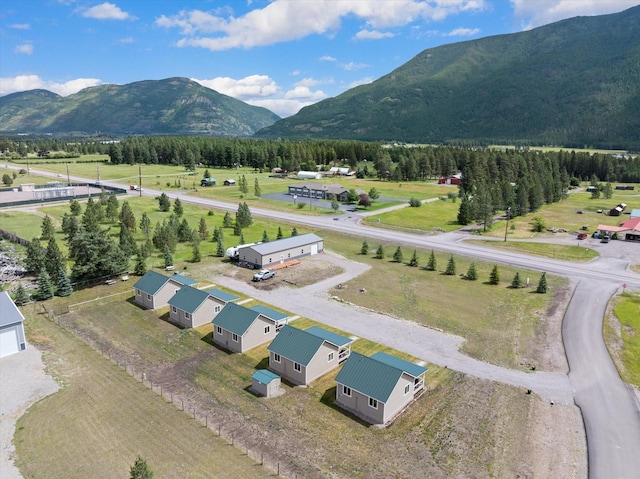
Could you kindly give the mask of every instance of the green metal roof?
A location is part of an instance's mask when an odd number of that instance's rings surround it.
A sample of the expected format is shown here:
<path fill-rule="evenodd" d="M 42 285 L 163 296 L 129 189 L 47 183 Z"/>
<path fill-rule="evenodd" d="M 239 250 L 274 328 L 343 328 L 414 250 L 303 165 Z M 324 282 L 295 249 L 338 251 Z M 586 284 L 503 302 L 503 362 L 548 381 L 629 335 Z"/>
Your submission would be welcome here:
<path fill-rule="evenodd" d="M 177 282 L 182 285 L 192 285 L 197 283 L 197 281 L 183 275 L 177 273 L 171 276 L 166 276 L 149 269 L 134 285 L 134 288 L 148 294 L 154 295 L 167 281 L 172 280 Z"/>
<path fill-rule="evenodd" d="M 385 356 L 368 357 L 353 351 L 336 377 L 336 382 L 384 403 L 388 400 L 394 388 L 405 371 L 412 376 L 412 372 L 406 370 L 404 366 L 412 366 L 408 368 L 415 372 L 420 368 L 423 374 L 427 369 L 397 358 L 378 352 L 374 356 L 382 354 Z M 388 363 L 395 363 L 391 358 L 395 358 L 403 367 L 399 367 Z"/>
<path fill-rule="evenodd" d="M 217 316 L 212 320 L 212 324 L 230 332 L 242 336 L 258 317 L 260 313 L 236 304 L 234 303 L 227 303 Z"/>
<path fill-rule="evenodd" d="M 349 338 L 316 326 L 314 326 L 304 330 L 307 332 L 315 335 L 320 337 L 329 342 L 339 347 L 345 346 L 353 341 L 353 340 Z"/>
<path fill-rule="evenodd" d="M 209 295 L 205 292 L 189 286 L 183 286 L 180 290 L 176 292 L 168 302 L 168 304 L 188 313 L 193 314 Z"/>
<path fill-rule="evenodd" d="M 239 297 L 221 290 L 214 288 L 203 290 L 212 296 L 225 302 L 235 301 L 235 300 L 239 298 Z"/>
<path fill-rule="evenodd" d="M 285 325 L 270 344 L 267 349 L 285 358 L 305 366 L 307 366 L 311 360 L 323 343 L 324 339 L 320 337 L 289 325 Z"/>
<path fill-rule="evenodd" d="M 257 312 L 258 312 L 271 319 L 275 321 L 279 321 L 284 319 L 288 317 L 288 315 L 267 307 L 261 305 L 257 305 L 249 308 Z"/>
<path fill-rule="evenodd" d="M 370 357 L 379 361 L 402 370 L 408 374 L 414 377 L 418 377 L 426 372 L 427 368 L 418 365 L 389 354 L 382 352 L 377 352 Z"/>
<path fill-rule="evenodd" d="M 280 376 L 268 370 L 262 369 L 256 371 L 252 376 L 252 378 L 258 381 L 263 384 L 268 384 L 272 381 L 280 378 Z"/>

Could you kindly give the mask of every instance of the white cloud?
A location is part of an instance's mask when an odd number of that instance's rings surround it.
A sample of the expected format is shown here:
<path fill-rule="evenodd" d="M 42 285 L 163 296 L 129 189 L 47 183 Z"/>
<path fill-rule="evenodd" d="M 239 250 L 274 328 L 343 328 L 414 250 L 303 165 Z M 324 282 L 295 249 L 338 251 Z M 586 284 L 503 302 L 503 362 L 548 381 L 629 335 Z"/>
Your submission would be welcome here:
<path fill-rule="evenodd" d="M 476 28 L 472 29 L 468 28 L 457 28 L 445 35 L 448 36 L 471 36 L 476 35 L 480 33 L 480 29 Z"/>
<path fill-rule="evenodd" d="M 11 27 L 9 28 L 23 30 L 28 30 L 30 29 L 30 25 L 28 24 L 13 24 L 9 26 Z"/>
<path fill-rule="evenodd" d="M 266 108 L 283 118 L 294 115 L 300 111 L 303 107 L 311 105 L 316 102 L 309 101 L 307 102 L 294 99 L 285 99 L 281 98 L 279 99 L 271 99 L 253 100 L 247 101 L 248 104 L 261 107 Z"/>
<path fill-rule="evenodd" d="M 14 50 L 17 53 L 21 54 L 30 55 L 32 54 L 34 49 L 32 44 L 30 43 L 22 43 L 24 44 L 17 45 Z"/>
<path fill-rule="evenodd" d="M 367 28 L 360 33 L 363 37 L 389 34 L 379 33 L 375 30 L 406 25 L 419 20 L 441 20 L 449 16 L 465 11 L 479 11 L 485 9 L 485 0 L 394 0 L 393 2 L 377 0 L 310 0 L 306 1 L 274 0 L 263 8 L 252 10 L 244 16 L 236 17 L 227 12 L 207 12 L 199 10 L 182 10 L 178 14 L 170 16 L 163 15 L 155 20 L 156 25 L 168 29 L 177 28 L 183 36 L 176 44 L 180 47 L 194 46 L 204 48 L 214 51 L 270 45 L 303 38 L 312 35 L 331 35 L 340 28 L 341 20 L 346 17 L 359 19 Z"/>
<path fill-rule="evenodd" d="M 371 77 L 366 77 L 361 79 L 354 81 L 349 84 L 349 89 L 362 85 L 371 83 L 375 80 Z"/>
<path fill-rule="evenodd" d="M 295 86 L 294 89 L 287 91 L 284 96 L 285 99 L 289 99 L 304 100 L 314 102 L 321 100 L 328 96 L 321 90 L 312 91 L 309 87 L 300 85 L 301 86 Z"/>
<path fill-rule="evenodd" d="M 62 83 L 42 80 L 38 75 L 19 75 L 21 76 L 0 78 L 0 96 L 6 95 L 12 93 L 37 89 L 45 89 L 61 95 L 66 96 L 77 92 L 85 88 L 102 84 L 102 80 L 90 78 L 79 78 Z"/>
<path fill-rule="evenodd" d="M 360 63 L 350 62 L 348 63 L 344 63 L 340 64 L 340 66 L 343 70 L 348 71 L 355 71 L 364 68 L 366 68 L 368 65 Z"/>
<path fill-rule="evenodd" d="M 323 55 L 325 56 L 320 57 L 320 61 L 334 62 L 338 60 L 337 59 L 333 57 L 328 55 Z"/>
<path fill-rule="evenodd" d="M 122 45 L 126 44 L 130 44 L 134 42 L 134 41 L 133 37 L 129 36 L 120 39 L 116 41 L 116 44 Z"/>
<path fill-rule="evenodd" d="M 520 23 L 523 30 L 529 29 L 568 18 L 579 16 L 593 16 L 619 12 L 632 7 L 638 5 L 638 0 L 538 0 L 534 2 L 529 0 L 511 0 L 514 10 L 515 17 Z"/>
<path fill-rule="evenodd" d="M 257 97 L 267 97 L 277 94 L 280 90 L 275 81 L 266 75 L 252 75 L 239 79 L 235 79 L 228 77 L 219 77 L 207 80 L 191 79 L 197 82 L 220 93 L 239 99 L 245 100 Z"/>
<path fill-rule="evenodd" d="M 113 3 L 106 2 L 94 6 L 86 10 L 82 13 L 82 16 L 102 20 L 124 20 L 132 18 L 129 13 L 123 11 Z"/>
<path fill-rule="evenodd" d="M 356 39 L 363 40 L 367 40 L 372 39 L 374 40 L 386 38 L 390 38 L 394 37 L 394 34 L 390 32 L 382 32 L 375 30 L 360 30 L 355 36 Z"/>

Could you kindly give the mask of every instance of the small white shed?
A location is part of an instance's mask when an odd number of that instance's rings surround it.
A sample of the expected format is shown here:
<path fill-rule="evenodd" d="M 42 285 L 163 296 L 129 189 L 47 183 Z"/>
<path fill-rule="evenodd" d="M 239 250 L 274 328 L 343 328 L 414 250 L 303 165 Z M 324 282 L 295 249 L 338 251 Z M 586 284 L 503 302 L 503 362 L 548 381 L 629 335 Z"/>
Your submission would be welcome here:
<path fill-rule="evenodd" d="M 255 372 L 252 376 L 252 389 L 255 393 L 268 398 L 276 397 L 284 393 L 284 391 L 281 387 L 281 380 L 280 376 L 266 369 L 262 369 Z"/>
<path fill-rule="evenodd" d="M 26 341 L 23 323 L 24 317 L 11 298 L 5 290 L 0 293 L 0 358 L 26 349 Z"/>

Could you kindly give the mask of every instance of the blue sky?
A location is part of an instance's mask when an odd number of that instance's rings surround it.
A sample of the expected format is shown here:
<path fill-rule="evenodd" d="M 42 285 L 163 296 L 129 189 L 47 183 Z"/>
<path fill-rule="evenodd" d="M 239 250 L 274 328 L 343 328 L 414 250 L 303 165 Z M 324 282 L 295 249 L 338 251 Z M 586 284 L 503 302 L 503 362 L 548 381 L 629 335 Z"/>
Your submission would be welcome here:
<path fill-rule="evenodd" d="M 638 4 L 639 0 L 222 0 L 199 1 L 183 0 L 4 0 L 0 4 L 0 95 L 42 87 L 65 96 L 87 87 L 110 83 L 119 84 L 178 76 L 190 78 L 217 91 L 254 105 L 266 107 L 282 117 L 294 114 L 302 107 L 339 94 L 357 85 L 371 82 L 405 63 L 427 48 L 499 34 L 514 33 L 575 16 L 615 13 Z"/>

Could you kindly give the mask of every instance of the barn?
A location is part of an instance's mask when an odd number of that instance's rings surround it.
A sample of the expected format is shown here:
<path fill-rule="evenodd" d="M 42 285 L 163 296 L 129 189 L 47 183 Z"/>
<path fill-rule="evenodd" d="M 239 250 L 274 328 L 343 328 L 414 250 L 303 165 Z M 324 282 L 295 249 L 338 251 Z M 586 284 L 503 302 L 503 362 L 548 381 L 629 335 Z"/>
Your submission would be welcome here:
<path fill-rule="evenodd" d="M 309 233 L 264 243 L 249 245 L 240 248 L 238 252 L 238 260 L 244 265 L 255 268 L 264 268 L 273 265 L 283 263 L 290 260 L 320 253 L 323 251 L 323 239 L 313 233 Z"/>
<path fill-rule="evenodd" d="M 26 349 L 26 342 L 23 323 L 24 317 L 11 298 L 6 291 L 0 292 L 0 357 L 4 357 Z"/>

